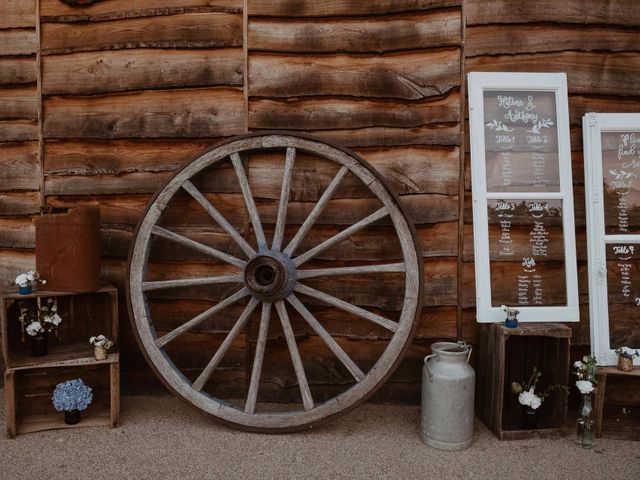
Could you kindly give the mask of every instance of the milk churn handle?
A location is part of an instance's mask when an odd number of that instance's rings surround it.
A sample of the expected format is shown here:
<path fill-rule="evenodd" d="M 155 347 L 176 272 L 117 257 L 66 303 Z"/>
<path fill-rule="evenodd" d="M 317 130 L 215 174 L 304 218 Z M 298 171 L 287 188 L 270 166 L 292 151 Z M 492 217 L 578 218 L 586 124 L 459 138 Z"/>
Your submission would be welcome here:
<path fill-rule="evenodd" d="M 436 354 L 430 354 L 425 357 L 424 362 L 425 368 L 427 372 L 429 377 L 429 381 L 433 381 L 433 376 L 431 372 L 430 371 L 428 364 L 428 360 L 433 357 L 435 357 L 438 355 Z"/>
<path fill-rule="evenodd" d="M 472 346 L 467 344 L 465 341 L 458 341 L 457 344 L 458 344 L 460 348 L 464 348 L 469 347 L 469 350 L 467 358 L 467 362 L 469 362 L 472 351 Z"/>

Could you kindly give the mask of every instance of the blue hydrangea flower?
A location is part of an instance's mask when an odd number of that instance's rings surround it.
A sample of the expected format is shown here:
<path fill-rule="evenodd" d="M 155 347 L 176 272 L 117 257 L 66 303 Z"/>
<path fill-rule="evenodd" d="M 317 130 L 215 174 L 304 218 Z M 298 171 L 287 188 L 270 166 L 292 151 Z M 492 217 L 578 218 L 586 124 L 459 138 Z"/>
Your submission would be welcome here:
<path fill-rule="evenodd" d="M 93 397 L 92 392 L 92 388 L 88 387 L 81 379 L 76 379 L 64 382 L 57 385 L 53 393 L 52 400 L 54 408 L 58 411 L 85 410 L 92 401 Z"/>

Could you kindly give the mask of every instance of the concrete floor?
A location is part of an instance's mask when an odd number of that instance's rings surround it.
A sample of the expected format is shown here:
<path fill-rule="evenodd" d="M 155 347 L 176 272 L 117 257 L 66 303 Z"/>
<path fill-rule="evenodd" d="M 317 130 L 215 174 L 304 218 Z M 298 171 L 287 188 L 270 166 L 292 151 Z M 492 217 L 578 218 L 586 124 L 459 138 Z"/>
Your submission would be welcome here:
<path fill-rule="evenodd" d="M 329 424 L 304 433 L 283 435 L 265 435 L 240 432 L 215 424 L 173 397 L 167 396 L 127 396 L 122 399 L 122 426 L 114 430 L 104 427 L 48 431 L 23 435 L 13 440 L 3 436 L 0 440 L 0 480 L 39 479 L 261 479 L 442 479 L 632 479 L 640 475 L 640 442 L 599 439 L 595 450 L 587 451 L 576 447 L 570 438 L 500 442 L 478 422 L 473 447 L 461 452 L 445 452 L 426 447 L 419 439 L 420 410 L 414 406 L 365 405 Z M 0 407 L 1 418 L 4 422 L 4 407 Z"/>

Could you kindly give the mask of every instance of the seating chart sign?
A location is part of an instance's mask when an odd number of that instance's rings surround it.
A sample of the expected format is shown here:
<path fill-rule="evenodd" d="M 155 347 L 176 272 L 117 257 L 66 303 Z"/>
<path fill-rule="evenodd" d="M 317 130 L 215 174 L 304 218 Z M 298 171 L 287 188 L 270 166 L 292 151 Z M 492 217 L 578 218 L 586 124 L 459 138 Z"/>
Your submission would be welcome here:
<path fill-rule="evenodd" d="M 589 257 L 589 278 L 591 341 L 593 353 L 597 356 L 601 364 L 614 364 L 618 361 L 614 350 L 621 347 L 640 349 L 640 114 L 590 114 L 585 115 L 583 121 L 585 152 L 585 184 L 587 201 L 587 226 Z M 639 364 L 637 357 L 633 362 Z"/>
<path fill-rule="evenodd" d="M 472 73 L 469 77 L 469 89 L 476 284 L 476 300 L 479 322 L 502 322 L 505 316 L 500 307 L 505 305 L 519 309 L 521 321 L 579 321 L 571 174 L 566 78 L 563 74 Z"/>

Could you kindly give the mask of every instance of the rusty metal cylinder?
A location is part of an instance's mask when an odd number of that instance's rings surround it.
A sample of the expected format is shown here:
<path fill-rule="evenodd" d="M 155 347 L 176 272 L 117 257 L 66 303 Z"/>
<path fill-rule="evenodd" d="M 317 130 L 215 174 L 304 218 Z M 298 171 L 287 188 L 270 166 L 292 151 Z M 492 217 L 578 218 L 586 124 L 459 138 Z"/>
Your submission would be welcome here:
<path fill-rule="evenodd" d="M 100 264 L 100 211 L 98 206 L 78 206 L 65 213 L 44 215 L 36 220 L 36 268 L 43 279 L 47 281 L 46 288 L 50 290 L 73 292 L 79 293 L 93 291 L 99 289 L 101 285 Z"/>
<path fill-rule="evenodd" d="M 471 346 L 463 342 L 438 342 L 431 345 L 432 354 L 425 357 L 422 376 L 422 396 L 421 437 L 424 443 L 435 448 L 445 450 L 462 450 L 467 448 L 473 443 L 474 418 L 475 371 L 468 362 L 471 352 Z"/>

